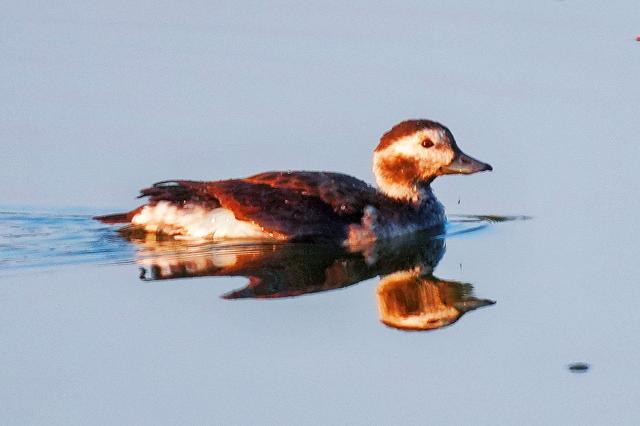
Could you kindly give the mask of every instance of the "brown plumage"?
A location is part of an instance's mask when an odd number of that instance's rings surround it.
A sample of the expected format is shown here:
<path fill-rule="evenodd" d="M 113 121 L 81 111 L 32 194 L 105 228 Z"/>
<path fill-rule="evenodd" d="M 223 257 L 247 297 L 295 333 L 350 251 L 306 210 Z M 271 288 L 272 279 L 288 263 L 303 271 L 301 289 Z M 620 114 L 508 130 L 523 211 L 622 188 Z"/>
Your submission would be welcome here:
<path fill-rule="evenodd" d="M 371 204 L 379 204 L 384 202 L 374 188 L 362 181 L 347 175 L 335 173 L 299 171 L 301 172 L 268 172 L 246 178 L 207 182 L 201 182 L 184 180 L 164 181 L 142 190 L 140 197 L 149 197 L 148 205 L 155 205 L 163 200 L 179 206 L 194 205 L 209 209 L 221 208 L 230 209 L 238 220 L 258 223 L 266 232 L 291 239 L 309 238 L 334 240 L 346 238 L 348 225 L 360 222 L 365 206 Z M 129 213 L 96 217 L 106 223 L 128 223 L 143 208 L 139 208 Z"/>

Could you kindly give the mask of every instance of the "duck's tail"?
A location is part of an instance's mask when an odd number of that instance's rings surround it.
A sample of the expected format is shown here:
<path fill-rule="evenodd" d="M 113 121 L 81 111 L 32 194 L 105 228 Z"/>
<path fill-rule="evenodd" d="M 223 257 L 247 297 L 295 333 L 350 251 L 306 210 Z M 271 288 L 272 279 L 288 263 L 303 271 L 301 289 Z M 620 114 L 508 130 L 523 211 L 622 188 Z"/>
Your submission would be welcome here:
<path fill-rule="evenodd" d="M 141 211 L 144 206 L 141 206 L 129 212 L 112 214 L 97 216 L 93 217 L 94 220 L 97 220 L 103 223 L 108 224 L 130 223 L 132 219 L 135 215 Z"/>
<path fill-rule="evenodd" d="M 163 202 L 169 203 L 175 206 L 180 207 L 186 203 L 197 204 L 203 207 L 210 208 L 215 208 L 220 206 L 219 201 L 207 192 L 206 187 L 203 183 L 185 180 L 170 180 L 155 183 L 152 187 L 142 189 L 138 198 L 149 197 L 147 205 L 153 206 L 158 203 Z M 130 223 L 134 216 L 141 212 L 145 206 L 143 205 L 129 212 L 104 215 L 94 217 L 94 219 L 102 222 L 108 224 Z"/>
<path fill-rule="evenodd" d="M 112 214 L 92 217 L 94 219 L 106 224 L 113 224 L 124 223 L 129 222 L 127 213 L 119 213 L 115 214 Z"/>

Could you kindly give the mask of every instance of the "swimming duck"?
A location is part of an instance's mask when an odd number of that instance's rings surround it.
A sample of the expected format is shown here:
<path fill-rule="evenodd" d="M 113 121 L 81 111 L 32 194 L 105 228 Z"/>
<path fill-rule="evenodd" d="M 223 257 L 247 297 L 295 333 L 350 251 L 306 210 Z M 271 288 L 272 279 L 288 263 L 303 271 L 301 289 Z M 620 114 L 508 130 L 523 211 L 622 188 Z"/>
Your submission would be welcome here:
<path fill-rule="evenodd" d="M 448 174 L 470 174 L 493 169 L 490 165 L 464 154 L 458 147 L 451 131 L 442 124 L 428 120 L 407 120 L 396 125 L 384 134 L 374 152 L 373 167 L 378 189 L 350 175 L 331 172 L 297 171 L 267 172 L 245 178 L 205 182 L 201 181 L 181 180 L 162 181 L 142 190 L 139 197 L 148 197 L 148 203 L 129 212 L 95 217 L 105 223 L 128 223 L 126 229 L 171 236 L 177 239 L 237 239 L 299 241 L 327 240 L 352 247 L 420 230 L 441 228 L 446 220 L 443 207 L 433 193 L 430 184 L 438 176 Z"/>

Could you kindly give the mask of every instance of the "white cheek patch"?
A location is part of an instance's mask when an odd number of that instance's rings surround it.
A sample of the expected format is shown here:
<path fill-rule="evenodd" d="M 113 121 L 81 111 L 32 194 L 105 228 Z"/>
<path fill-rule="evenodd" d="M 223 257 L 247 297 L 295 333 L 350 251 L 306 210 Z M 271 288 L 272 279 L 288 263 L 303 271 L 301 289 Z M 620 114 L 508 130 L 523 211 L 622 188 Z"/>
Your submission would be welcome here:
<path fill-rule="evenodd" d="M 414 158 L 420 156 L 421 152 L 420 151 L 425 149 L 420 145 L 421 137 L 420 138 L 421 133 L 420 133 L 405 137 L 393 143 L 388 149 L 391 155 L 392 154 Z"/>
<path fill-rule="evenodd" d="M 389 148 L 389 154 L 395 155 L 399 155 L 417 159 L 423 162 L 427 162 L 440 165 L 449 163 L 453 157 L 453 152 L 449 149 L 444 149 L 436 147 L 429 148 L 425 148 L 420 144 L 423 140 L 428 138 L 436 144 L 445 141 L 446 136 L 442 130 L 432 129 L 424 129 L 414 134 L 410 135 L 404 137 L 392 144 Z"/>
<path fill-rule="evenodd" d="M 232 211 L 224 208 L 218 208 L 211 210 L 205 209 L 199 206 L 188 206 L 180 207 L 166 201 L 162 201 L 153 206 L 146 206 L 137 214 L 133 217 L 131 223 L 142 227 L 148 232 L 159 232 L 182 237 L 179 239 L 201 239 L 250 238 L 264 239 L 274 237 L 254 223 L 236 219 Z"/>

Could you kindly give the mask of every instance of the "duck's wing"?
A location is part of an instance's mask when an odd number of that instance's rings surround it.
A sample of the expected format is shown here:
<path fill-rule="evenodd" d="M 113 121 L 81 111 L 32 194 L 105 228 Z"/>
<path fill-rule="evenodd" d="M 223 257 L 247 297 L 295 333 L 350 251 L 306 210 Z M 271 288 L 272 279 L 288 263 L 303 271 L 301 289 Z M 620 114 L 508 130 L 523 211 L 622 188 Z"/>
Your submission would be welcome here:
<path fill-rule="evenodd" d="M 265 184 L 274 187 L 291 189 L 301 192 L 304 196 L 317 197 L 332 207 L 335 213 L 342 216 L 361 214 L 365 207 L 375 201 L 377 197 L 377 191 L 370 185 L 354 177 L 345 174 L 329 172 L 294 171 L 296 172 L 265 172 L 245 179 L 250 182 Z"/>
<path fill-rule="evenodd" d="M 200 182 L 179 180 L 161 182 L 141 191 L 141 196 L 148 196 L 151 204 L 166 201 L 179 205 L 194 204 L 214 208 L 221 207 L 231 210 L 237 219 L 254 222 L 266 230 L 292 238 L 312 236 L 329 239 L 343 238 L 349 224 L 359 222 L 364 208 L 375 195 L 375 190 L 365 183 L 349 176 L 332 173 L 314 172 L 270 172 L 247 178 L 209 182 Z"/>

